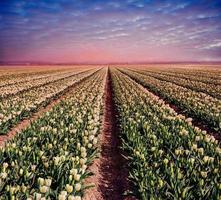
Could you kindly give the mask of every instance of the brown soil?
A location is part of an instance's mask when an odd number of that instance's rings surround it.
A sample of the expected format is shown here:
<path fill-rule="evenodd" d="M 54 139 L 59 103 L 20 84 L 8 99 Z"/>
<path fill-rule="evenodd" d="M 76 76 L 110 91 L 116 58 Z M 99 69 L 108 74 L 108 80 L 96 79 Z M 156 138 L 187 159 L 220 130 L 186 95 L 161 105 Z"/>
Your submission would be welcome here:
<path fill-rule="evenodd" d="M 41 109 L 32 116 L 31 118 L 22 120 L 18 125 L 17 125 L 5 135 L 0 135 L 0 146 L 4 146 L 4 143 L 8 140 L 12 139 L 15 135 L 23 130 L 28 127 L 31 123 L 32 122 L 38 119 L 42 114 L 46 112 L 50 109 L 55 105 L 59 103 L 64 96 L 61 96 L 61 97 L 55 100 L 54 100 L 48 105 L 44 108 Z"/>
<path fill-rule="evenodd" d="M 192 124 L 197 127 L 201 129 L 201 130 L 205 130 L 207 133 L 208 134 L 214 136 L 214 138 L 220 142 L 221 142 L 221 132 L 217 131 L 216 131 L 209 126 L 206 122 L 200 121 L 202 120 L 197 119 L 190 114 L 187 113 L 187 112 L 176 105 L 172 103 L 168 100 L 166 99 L 160 94 L 151 90 L 151 89 L 145 86 L 144 86 L 134 79 L 132 78 L 122 71 L 121 71 L 123 74 L 129 77 L 134 81 L 144 88 L 149 92 L 150 92 L 157 96 L 161 99 L 173 109 L 177 114 L 181 114 L 188 118 L 188 117 L 192 118 Z"/>
<path fill-rule="evenodd" d="M 190 117 L 192 118 L 192 124 L 197 127 L 198 127 L 202 130 L 204 130 L 210 135 L 214 136 L 214 138 L 220 142 L 221 140 L 221 132 L 215 131 L 206 124 L 203 122 L 195 118 L 194 117 L 193 119 L 191 115 L 189 115 L 177 106 L 168 102 L 167 102 L 171 108 L 175 110 L 178 114 L 181 114 L 185 116 L 186 117 Z"/>
<path fill-rule="evenodd" d="M 76 85 L 82 82 L 86 79 L 90 77 L 94 74 L 97 72 L 95 72 L 90 75 L 73 84 L 74 85 L 69 86 L 61 92 L 56 96 L 52 98 L 50 102 L 44 107 L 40 107 L 38 111 L 36 113 L 32 114 L 30 118 L 26 119 L 23 120 L 11 129 L 8 133 L 4 135 L 0 135 L 0 146 L 4 146 L 5 142 L 13 138 L 16 134 L 20 132 L 29 126 L 31 123 L 32 122 L 38 119 L 44 113 L 51 109 L 54 105 L 58 104 L 71 90 L 73 90 Z"/>
<path fill-rule="evenodd" d="M 108 72 L 105 89 L 105 103 L 103 123 L 103 127 L 100 140 L 101 149 L 101 153 L 100 158 L 96 159 L 92 166 L 88 169 L 95 174 L 86 180 L 86 184 L 94 183 L 95 187 L 87 190 L 84 196 L 83 200 L 121 200 L 126 199 L 123 195 L 124 191 L 126 191 L 128 187 L 128 183 L 126 179 L 127 176 L 126 163 L 125 159 L 121 156 L 120 143 L 120 139 L 118 133 L 118 129 L 116 123 L 116 111 L 114 107 L 112 87 L 111 84 L 110 72 Z"/>

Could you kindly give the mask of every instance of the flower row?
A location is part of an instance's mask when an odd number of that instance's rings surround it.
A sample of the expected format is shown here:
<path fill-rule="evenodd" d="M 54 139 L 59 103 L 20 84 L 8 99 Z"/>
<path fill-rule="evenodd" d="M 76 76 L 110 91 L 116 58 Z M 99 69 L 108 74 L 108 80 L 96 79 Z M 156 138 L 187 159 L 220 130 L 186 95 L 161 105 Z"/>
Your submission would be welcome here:
<path fill-rule="evenodd" d="M 151 72 L 144 70 L 136 70 L 136 72 L 139 72 L 145 75 L 147 75 L 158 79 L 164 81 L 171 82 L 177 85 L 188 88 L 195 91 L 199 92 L 203 92 L 213 97 L 221 99 L 221 85 L 206 83 L 194 80 L 193 80 L 188 76 L 184 77 L 186 78 L 173 74 L 166 74 L 159 72 Z"/>
<path fill-rule="evenodd" d="M 178 68 L 174 69 L 170 68 L 166 70 L 166 73 L 173 75 L 177 75 L 179 77 L 192 79 L 191 80 L 201 81 L 206 83 L 217 84 L 221 85 L 221 79 L 220 74 L 221 72 L 218 66 L 218 68 L 213 68 L 212 66 L 208 66 L 205 68 L 191 68 L 193 67 L 187 68 Z M 161 69 L 160 71 L 162 71 Z"/>
<path fill-rule="evenodd" d="M 27 128 L 17 135 L 0 150 L 0 199 L 16 199 L 41 200 L 45 199 L 74 200 L 80 200 L 86 187 L 82 182 L 89 175 L 88 166 L 96 155 L 97 149 L 98 136 L 101 124 L 101 117 L 103 105 L 104 79 L 105 81 L 106 70 L 103 69 L 76 85 L 60 103 L 44 114 L 41 118 L 34 122 Z"/>
<path fill-rule="evenodd" d="M 17 95 L 18 93 L 26 91 L 37 87 L 46 85 L 47 84 L 65 79 L 75 75 L 78 73 L 79 73 L 83 70 L 80 71 L 76 70 L 70 70 L 72 71 L 65 72 L 61 72 L 50 74 L 42 75 L 35 78 L 30 78 L 32 79 L 20 81 L 13 84 L 9 84 L 1 87 L 1 91 L 0 98 L 5 98 L 9 97 L 13 95 Z"/>
<path fill-rule="evenodd" d="M 46 77 L 46 76 L 56 74 L 56 73 L 68 71 L 68 69 L 48 69 L 36 68 L 38 69 L 32 68 L 31 69 L 25 68 L 18 68 L 10 70 L 9 68 L 4 69 L 4 67 L 1 71 L 0 69 L 0 87 L 4 87 L 3 86 L 15 84 L 21 82 L 29 81 L 33 79 L 36 79 Z"/>
<path fill-rule="evenodd" d="M 214 137 L 209 135 L 204 131 L 202 131 L 198 128 L 193 126 L 190 119 L 178 114 L 160 99 L 148 91 L 140 85 L 116 69 L 111 72 L 112 74 L 115 101 L 117 105 L 120 119 L 120 124 L 122 143 L 122 148 L 126 151 L 125 156 L 128 160 L 129 170 L 129 178 L 132 182 L 132 193 L 139 199 L 208 199 L 219 199 L 221 194 L 221 149 Z"/>
<path fill-rule="evenodd" d="M 92 70 L 83 72 L 67 78 L 41 86 L 37 87 L 38 88 L 31 89 L 23 93 L 13 96 L 9 98 L 3 99 L 0 102 L 0 134 L 4 134 L 8 132 L 11 128 L 21 120 L 26 117 L 30 116 L 34 112 L 39 109 L 39 107 L 47 105 L 52 99 L 66 92 L 67 89 L 78 82 L 94 73 L 97 69 Z"/>
<path fill-rule="evenodd" d="M 221 100 L 212 97 L 201 92 L 197 92 L 192 90 L 166 81 L 162 81 L 153 77 L 141 74 L 130 70 L 122 69 L 124 72 L 135 80 L 143 85 L 152 91 L 160 95 L 167 100 L 176 105 L 183 110 L 184 110 L 190 115 L 210 125 L 214 130 L 219 131 L 221 130 Z"/>

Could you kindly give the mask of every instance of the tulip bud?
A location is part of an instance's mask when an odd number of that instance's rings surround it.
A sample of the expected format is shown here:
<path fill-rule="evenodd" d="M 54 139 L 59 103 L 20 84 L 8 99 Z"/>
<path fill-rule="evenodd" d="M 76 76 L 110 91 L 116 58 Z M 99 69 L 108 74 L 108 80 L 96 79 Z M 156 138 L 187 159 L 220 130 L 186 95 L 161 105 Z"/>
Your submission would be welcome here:
<path fill-rule="evenodd" d="M 209 162 L 213 163 L 215 159 L 213 157 L 209 157 Z"/>
<path fill-rule="evenodd" d="M 11 145 L 14 149 L 16 147 L 16 143 L 12 143 Z"/>
<path fill-rule="evenodd" d="M 80 175 L 79 174 L 75 174 L 74 176 L 74 180 L 77 181 L 81 180 L 80 179 Z"/>
<path fill-rule="evenodd" d="M 44 194 L 49 191 L 47 190 L 50 189 L 46 186 L 40 186 L 40 192 Z"/>
<path fill-rule="evenodd" d="M 73 186 L 68 184 L 66 186 L 66 190 L 68 193 L 72 193 L 73 189 Z"/>
<path fill-rule="evenodd" d="M 97 138 L 94 138 L 93 141 L 93 145 L 96 145 L 98 141 Z"/>
<path fill-rule="evenodd" d="M 79 196 L 75 196 L 75 199 L 73 200 L 81 200 L 81 197 Z"/>
<path fill-rule="evenodd" d="M 13 161 L 12 160 L 11 166 L 14 167 L 15 166 L 15 162 Z"/>
<path fill-rule="evenodd" d="M 159 179 L 159 187 L 162 188 L 164 183 L 163 184 L 163 180 L 161 179 Z"/>
<path fill-rule="evenodd" d="M 82 184 L 78 183 L 75 185 L 75 189 L 76 191 L 80 191 L 81 189 L 81 185 Z"/>
<path fill-rule="evenodd" d="M 86 166 L 85 164 L 81 166 L 81 169 L 86 170 L 87 168 L 87 164 Z"/>
<path fill-rule="evenodd" d="M 10 194 L 14 194 L 16 190 L 16 188 L 12 186 L 10 186 L 9 189 Z"/>
<path fill-rule="evenodd" d="M 81 158 L 80 160 L 80 164 L 83 165 L 86 163 L 86 159 Z"/>
<path fill-rule="evenodd" d="M 41 158 L 44 153 L 43 151 L 39 151 L 39 155 Z"/>
<path fill-rule="evenodd" d="M 47 162 L 42 163 L 44 164 L 45 168 L 48 168 L 49 167 L 49 163 Z"/>
<path fill-rule="evenodd" d="M 49 187 L 51 186 L 52 180 L 53 179 L 45 179 L 45 185 Z"/>
<path fill-rule="evenodd" d="M 39 193 L 35 193 L 34 196 L 36 200 L 41 200 L 41 196 L 43 196 Z"/>
<path fill-rule="evenodd" d="M 82 152 L 81 155 L 83 158 L 86 158 L 87 154 L 86 152 Z"/>
<path fill-rule="evenodd" d="M 201 175 L 204 179 L 205 178 L 207 177 L 207 172 L 203 172 L 202 170 Z"/>
<path fill-rule="evenodd" d="M 78 173 L 78 170 L 74 168 L 70 170 L 70 174 L 74 175 Z"/>
<path fill-rule="evenodd" d="M 21 187 L 22 192 L 25 193 L 27 191 L 27 187 L 23 184 Z"/>
<path fill-rule="evenodd" d="M 180 150 L 178 149 L 176 149 L 175 152 L 176 155 L 179 155 L 180 154 Z"/>
<path fill-rule="evenodd" d="M 69 180 L 71 182 L 73 178 L 72 175 L 69 175 L 68 181 Z"/>
<path fill-rule="evenodd" d="M 135 154 L 138 156 L 140 156 L 140 152 L 139 151 L 135 151 Z"/>
<path fill-rule="evenodd" d="M 160 149 L 159 152 L 160 156 L 161 155 L 163 154 L 163 150 Z"/>
<path fill-rule="evenodd" d="M 24 171 L 22 170 L 24 169 L 20 168 L 19 173 L 20 176 L 22 176 Z"/>
<path fill-rule="evenodd" d="M 72 195 L 68 197 L 68 200 L 76 200 L 75 196 Z"/>
<path fill-rule="evenodd" d="M 156 149 L 156 147 L 151 147 L 151 151 L 154 152 Z"/>
<path fill-rule="evenodd" d="M 80 150 L 81 144 L 79 143 L 77 143 L 77 149 Z"/>
<path fill-rule="evenodd" d="M 85 147 L 81 147 L 80 150 L 82 152 L 86 152 L 86 148 Z"/>
<path fill-rule="evenodd" d="M 203 148 L 199 148 L 198 151 L 202 156 L 204 153 L 204 149 Z"/>
<path fill-rule="evenodd" d="M 31 165 L 31 169 L 34 173 L 36 169 L 36 165 Z"/>
<path fill-rule="evenodd" d="M 38 180 L 38 184 L 41 186 L 43 186 L 45 182 L 43 178 L 39 177 Z"/>
<path fill-rule="evenodd" d="M 3 164 L 3 168 L 6 169 L 8 167 L 8 163 L 4 162 Z"/>
<path fill-rule="evenodd" d="M 205 164 L 206 163 L 209 161 L 209 156 L 204 156 L 203 160 Z"/>
<path fill-rule="evenodd" d="M 22 152 L 20 150 L 19 153 L 18 153 L 20 157 L 22 156 Z"/>
<path fill-rule="evenodd" d="M 165 165 L 167 165 L 169 161 L 166 157 L 163 161 Z"/>
<path fill-rule="evenodd" d="M 88 141 L 92 141 L 94 139 L 94 135 L 90 135 L 88 139 L 90 140 Z"/>
<path fill-rule="evenodd" d="M 59 157 L 54 157 L 54 164 L 56 167 L 59 163 L 60 159 Z"/>
<path fill-rule="evenodd" d="M 59 194 L 58 199 L 59 200 L 66 200 L 66 195 Z"/>
<path fill-rule="evenodd" d="M 182 179 L 183 175 L 181 172 L 178 172 L 177 178 L 180 179 Z"/>

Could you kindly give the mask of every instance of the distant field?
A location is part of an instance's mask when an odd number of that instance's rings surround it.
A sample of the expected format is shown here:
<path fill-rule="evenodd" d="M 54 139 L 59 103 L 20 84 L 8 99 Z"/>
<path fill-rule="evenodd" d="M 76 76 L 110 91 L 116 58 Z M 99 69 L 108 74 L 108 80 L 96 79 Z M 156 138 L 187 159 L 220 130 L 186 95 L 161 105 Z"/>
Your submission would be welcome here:
<path fill-rule="evenodd" d="M 68 66 L 0 66 L 0 199 L 66 199 L 70 200 L 111 199 L 204 199 L 221 199 L 221 150 L 220 146 L 221 132 L 221 65 L 185 64 L 153 64 L 151 65 L 114 65 L 106 66 L 102 65 Z"/>

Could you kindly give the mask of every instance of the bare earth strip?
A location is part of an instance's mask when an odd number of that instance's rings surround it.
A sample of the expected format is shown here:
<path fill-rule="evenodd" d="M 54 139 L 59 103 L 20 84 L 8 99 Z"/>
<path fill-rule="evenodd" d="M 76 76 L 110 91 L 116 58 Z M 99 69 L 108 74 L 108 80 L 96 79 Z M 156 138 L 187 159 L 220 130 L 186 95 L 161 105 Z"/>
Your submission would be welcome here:
<path fill-rule="evenodd" d="M 15 93 L 10 94 L 10 93 L 0 98 L 5 99 L 9 97 L 18 95 L 24 93 L 28 91 L 35 90 L 33 89 L 43 87 L 45 86 L 53 83 L 57 83 L 58 82 L 67 79 L 65 78 L 70 78 L 75 76 L 78 75 L 82 74 L 88 71 L 91 71 L 89 70 L 91 69 L 87 70 L 76 72 L 76 74 L 69 75 L 65 77 L 59 78 L 55 80 L 54 80 L 44 83 L 38 85 L 34 85 L 28 88 L 22 89 L 22 90 Z"/>
<path fill-rule="evenodd" d="M 185 116 L 187 118 L 192 118 L 192 124 L 197 127 L 207 132 L 207 134 L 214 136 L 214 138 L 220 142 L 221 142 L 221 133 L 212 129 L 208 124 L 202 121 L 197 119 L 197 118 L 192 115 L 187 113 L 184 109 L 182 109 L 178 106 L 172 103 L 161 95 L 160 93 L 154 91 L 150 88 L 146 86 L 144 86 L 140 83 L 125 73 L 121 71 L 120 72 L 122 73 L 138 84 L 147 91 L 150 92 L 156 96 L 157 96 L 172 108 L 177 114 L 181 114 Z"/>
<path fill-rule="evenodd" d="M 34 113 L 34 114 L 31 118 L 22 120 L 21 122 L 5 135 L 0 135 L 0 146 L 4 146 L 4 143 L 9 140 L 13 138 L 16 134 L 20 132 L 24 129 L 28 127 L 31 123 L 32 122 L 36 120 L 43 114 L 49 110 L 55 105 L 59 103 L 64 97 L 65 96 L 60 96 L 59 98 L 54 100 L 48 105 L 44 108 L 40 109 L 38 112 Z"/>
<path fill-rule="evenodd" d="M 32 122 L 38 119 L 43 114 L 49 110 L 54 106 L 60 102 L 71 90 L 73 90 L 76 85 L 82 82 L 86 79 L 94 75 L 97 71 L 93 73 L 77 82 L 72 85 L 68 87 L 55 97 L 53 97 L 45 107 L 41 107 L 38 111 L 34 113 L 27 119 L 22 120 L 22 121 L 10 130 L 7 134 L 3 135 L 0 135 L 0 146 L 4 146 L 5 142 L 13 138 L 16 134 L 20 132 L 29 126 L 31 123 Z"/>
<path fill-rule="evenodd" d="M 94 175 L 86 179 L 84 183 L 90 185 L 92 182 L 95 186 L 95 187 L 88 189 L 85 194 L 83 200 L 120 200 L 125 199 L 123 195 L 124 192 L 127 188 L 127 183 L 126 179 L 127 175 L 127 171 L 125 168 L 125 161 L 121 154 L 121 150 L 119 149 L 120 145 L 120 140 L 116 124 L 116 115 L 113 101 L 110 75 L 108 71 L 105 89 L 105 93 L 104 98 L 105 103 L 104 110 L 103 127 L 100 139 L 101 150 L 101 154 L 99 158 L 95 160 L 92 165 L 89 169 Z"/>

